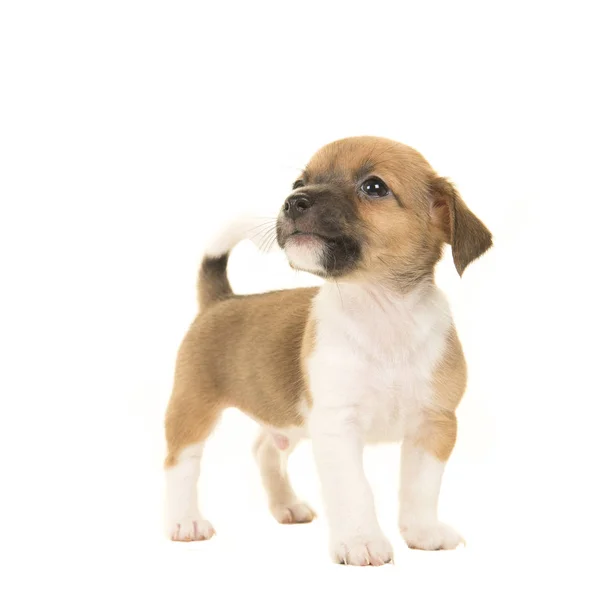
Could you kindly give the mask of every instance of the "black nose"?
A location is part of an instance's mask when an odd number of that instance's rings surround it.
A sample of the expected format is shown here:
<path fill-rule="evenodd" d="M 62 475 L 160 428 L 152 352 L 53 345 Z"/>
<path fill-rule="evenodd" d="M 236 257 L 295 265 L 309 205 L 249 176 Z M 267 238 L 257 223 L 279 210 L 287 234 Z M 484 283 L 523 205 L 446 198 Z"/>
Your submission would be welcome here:
<path fill-rule="evenodd" d="M 284 210 L 286 215 L 293 219 L 297 218 L 307 211 L 313 205 L 313 200 L 308 196 L 304 194 L 295 194 L 287 198 L 284 204 Z"/>

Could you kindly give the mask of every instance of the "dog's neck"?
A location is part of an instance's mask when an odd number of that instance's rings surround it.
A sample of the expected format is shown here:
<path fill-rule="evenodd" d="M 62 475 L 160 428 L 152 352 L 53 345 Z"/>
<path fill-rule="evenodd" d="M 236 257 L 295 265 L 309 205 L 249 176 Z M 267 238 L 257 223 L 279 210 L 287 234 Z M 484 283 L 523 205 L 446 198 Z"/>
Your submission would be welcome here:
<path fill-rule="evenodd" d="M 379 280 L 378 281 L 382 287 L 400 295 L 406 295 L 416 290 L 423 289 L 427 289 L 434 285 L 434 267 L 428 265 L 424 265 L 417 268 L 413 268 L 409 270 L 399 269 L 394 269 Z"/>
<path fill-rule="evenodd" d="M 354 279 L 354 278 L 335 280 L 331 280 L 328 282 L 339 287 L 343 286 L 347 289 L 358 289 L 369 290 L 375 293 L 389 297 L 393 297 L 400 301 L 404 298 L 414 297 L 419 296 L 426 291 L 435 288 L 434 275 L 433 270 L 424 270 L 419 272 L 413 271 L 406 273 L 395 272 L 391 274 L 373 274 Z"/>
<path fill-rule="evenodd" d="M 380 310 L 386 312 L 401 309 L 410 311 L 425 302 L 429 302 L 432 295 L 437 294 L 437 288 L 432 278 L 423 278 L 409 286 L 399 286 L 387 280 L 381 281 L 367 281 L 340 282 L 330 281 L 325 283 L 322 292 L 333 299 L 337 298 L 342 309 L 369 308 L 375 311 Z"/>
<path fill-rule="evenodd" d="M 313 306 L 313 315 L 324 328 L 343 332 L 343 339 L 360 348 L 369 355 L 387 360 L 391 357 L 404 357 L 427 344 L 431 341 L 432 332 L 437 332 L 434 342 L 444 336 L 451 322 L 450 310 L 443 294 L 431 280 L 423 282 L 404 293 L 376 283 L 358 282 L 339 283 L 329 282 L 325 283 L 316 298 Z"/>

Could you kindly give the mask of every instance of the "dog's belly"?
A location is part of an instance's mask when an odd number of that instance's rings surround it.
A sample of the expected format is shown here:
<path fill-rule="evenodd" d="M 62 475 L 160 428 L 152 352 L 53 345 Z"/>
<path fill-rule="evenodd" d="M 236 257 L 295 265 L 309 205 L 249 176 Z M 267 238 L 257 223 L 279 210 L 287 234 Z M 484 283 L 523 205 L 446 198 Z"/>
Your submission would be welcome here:
<path fill-rule="evenodd" d="M 371 389 L 364 394 L 365 400 L 361 407 L 354 412 L 352 417 L 359 427 L 365 443 L 370 444 L 388 443 L 401 441 L 407 431 L 418 423 L 421 406 L 419 402 L 409 400 L 398 393 L 398 389 L 378 394 Z M 292 448 L 301 440 L 310 438 L 310 429 L 309 425 L 313 411 L 305 403 L 303 413 L 305 421 L 304 426 L 296 427 L 275 427 L 260 423 L 271 434 L 274 444 L 282 451 Z M 341 408 L 342 414 L 346 410 Z"/>
<path fill-rule="evenodd" d="M 278 428 L 262 423 L 266 430 L 272 435 L 275 445 L 281 450 L 285 450 L 296 445 L 300 440 L 310 438 L 310 424 L 313 417 L 319 418 L 319 411 L 325 406 L 328 412 L 332 409 L 345 419 L 353 421 L 360 431 L 366 444 L 390 443 L 401 441 L 406 433 L 418 425 L 423 408 L 430 404 L 430 392 L 428 383 L 416 379 L 394 365 L 385 369 L 374 369 L 372 365 L 366 365 L 364 369 L 355 370 L 350 378 L 346 372 L 341 372 L 336 376 L 330 371 L 330 382 L 336 378 L 343 379 L 352 389 L 352 394 L 315 398 L 311 406 L 304 397 L 299 404 L 299 410 L 305 420 L 303 426 Z"/>

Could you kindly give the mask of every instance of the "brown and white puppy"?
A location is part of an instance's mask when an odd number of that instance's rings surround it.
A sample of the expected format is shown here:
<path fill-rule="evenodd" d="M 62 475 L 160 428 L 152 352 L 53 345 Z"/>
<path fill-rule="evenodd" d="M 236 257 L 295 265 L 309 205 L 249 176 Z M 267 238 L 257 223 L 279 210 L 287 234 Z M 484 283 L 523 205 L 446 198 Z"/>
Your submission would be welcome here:
<path fill-rule="evenodd" d="M 330 529 L 331 551 L 334 561 L 357 565 L 380 565 L 392 560 L 392 548 L 377 522 L 372 494 L 362 467 L 362 450 L 366 443 L 403 442 L 399 526 L 408 546 L 428 550 L 455 548 L 461 541 L 461 535 L 437 519 L 437 502 L 444 468 L 456 439 L 456 410 L 466 386 L 466 365 L 446 299 L 434 283 L 434 268 L 448 242 L 459 274 L 493 244 L 490 232 L 468 208 L 450 183 L 437 175 L 419 152 L 399 143 L 371 136 L 338 140 L 317 151 L 286 200 L 277 219 L 277 239 L 292 266 L 324 277 L 322 286 L 238 297 L 232 292 L 226 273 L 229 250 L 249 233 L 249 228 L 229 232 L 212 247 L 202 263 L 198 287 L 200 311 L 179 349 L 173 391 L 166 417 L 168 455 L 166 459 L 168 534 L 174 541 L 208 540 L 215 531 L 198 510 L 196 486 L 203 447 L 222 410 L 235 406 L 263 426 L 254 449 L 273 515 L 282 523 L 309 522 L 314 512 L 296 497 L 286 474 L 286 459 L 301 437 L 311 437 Z"/>

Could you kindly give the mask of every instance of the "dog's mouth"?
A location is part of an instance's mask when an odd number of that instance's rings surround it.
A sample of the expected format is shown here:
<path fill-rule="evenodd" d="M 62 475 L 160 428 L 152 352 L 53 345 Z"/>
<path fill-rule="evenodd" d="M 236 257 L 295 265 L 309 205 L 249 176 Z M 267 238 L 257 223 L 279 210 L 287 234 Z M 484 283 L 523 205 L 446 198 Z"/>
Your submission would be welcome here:
<path fill-rule="evenodd" d="M 335 245 L 338 241 L 339 238 L 333 237 L 328 237 L 318 233 L 296 230 L 289 235 L 284 243 L 291 241 L 298 244 L 309 244 L 317 242 Z"/>
<path fill-rule="evenodd" d="M 317 232 L 295 230 L 285 238 L 282 245 L 292 265 L 296 268 L 321 275 L 336 277 L 348 272 L 356 263 L 360 254 L 359 244 L 351 237 L 342 235 L 336 236 L 327 236 Z"/>
<path fill-rule="evenodd" d="M 339 254 L 343 254 L 345 249 L 353 247 L 349 237 L 341 235 L 335 236 L 327 236 L 320 233 L 309 231 L 302 231 L 298 230 L 293 232 L 284 240 L 284 249 L 292 245 L 297 248 L 316 249 L 320 248 L 325 255 L 334 252 Z"/>

